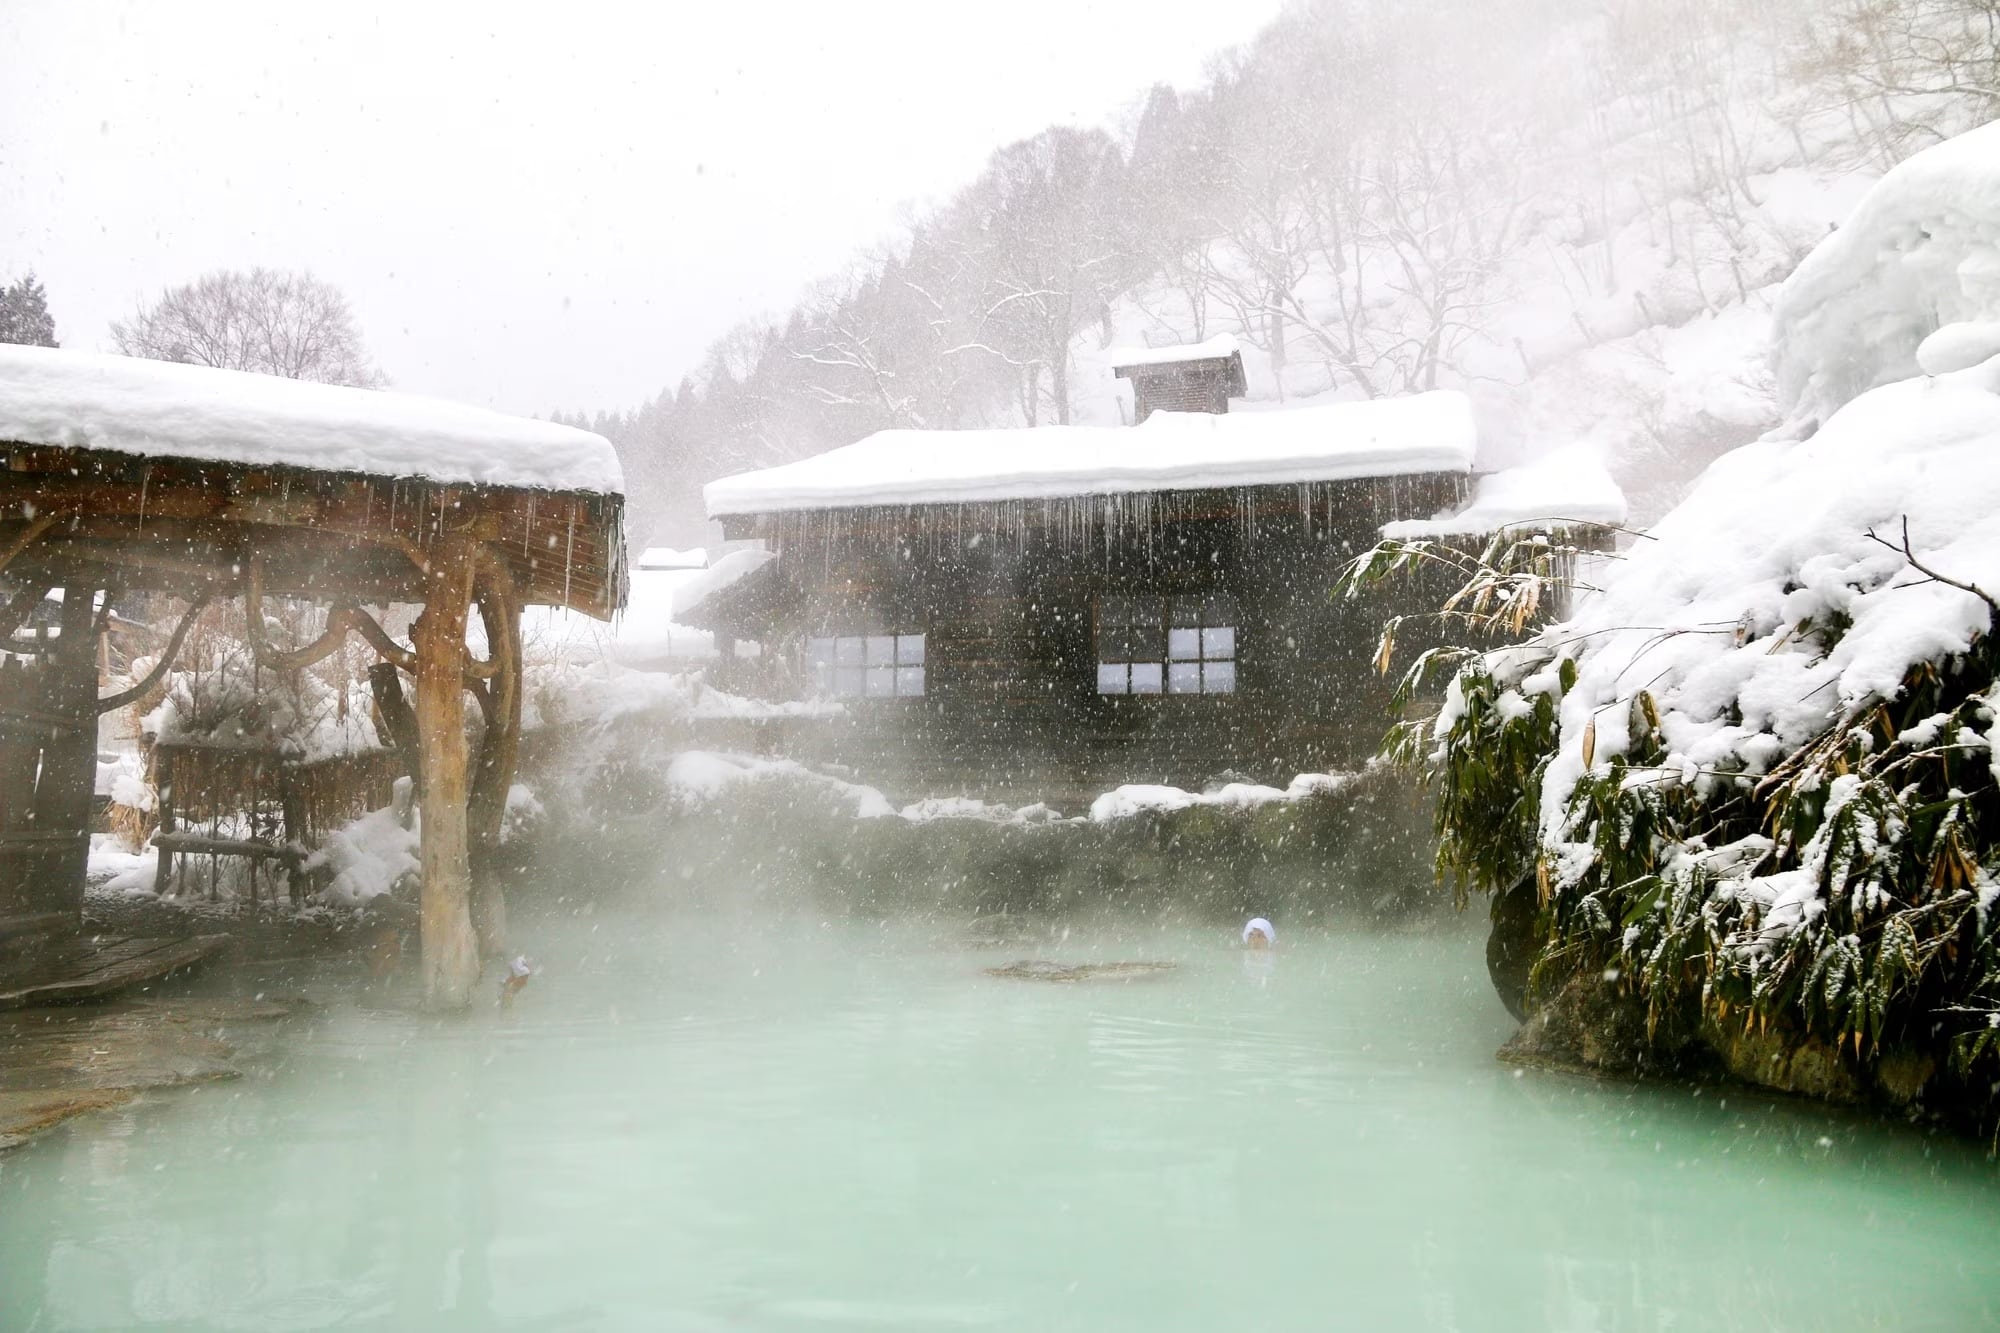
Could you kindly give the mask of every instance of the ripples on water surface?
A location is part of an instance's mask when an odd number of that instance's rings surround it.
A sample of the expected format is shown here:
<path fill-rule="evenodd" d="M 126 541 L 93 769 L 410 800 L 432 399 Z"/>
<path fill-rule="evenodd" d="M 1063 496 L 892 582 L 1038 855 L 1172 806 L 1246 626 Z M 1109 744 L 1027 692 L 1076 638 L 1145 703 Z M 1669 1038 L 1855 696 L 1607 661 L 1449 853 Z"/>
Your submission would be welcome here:
<path fill-rule="evenodd" d="M 1057 945 L 974 952 L 945 929 L 599 915 L 524 925 L 546 967 L 516 1009 L 441 1023 L 359 995 L 345 969 L 289 980 L 328 1004 L 269 1076 L 152 1098 L 0 1158 L 0 1328 L 949 1329 L 1974 1329 L 2000 1320 L 2000 1184 L 1978 1151 L 1803 1105 L 1516 1073 L 1491 1057 L 1511 1028 L 1484 980 L 1475 930 L 1427 936 L 1312 935 L 1292 929 L 1268 978 L 1247 969 L 1228 932 L 1082 931 Z M 1182 970 L 1158 981 L 1071 986 L 987 979 L 980 968 L 1019 957 L 1180 959 Z"/>

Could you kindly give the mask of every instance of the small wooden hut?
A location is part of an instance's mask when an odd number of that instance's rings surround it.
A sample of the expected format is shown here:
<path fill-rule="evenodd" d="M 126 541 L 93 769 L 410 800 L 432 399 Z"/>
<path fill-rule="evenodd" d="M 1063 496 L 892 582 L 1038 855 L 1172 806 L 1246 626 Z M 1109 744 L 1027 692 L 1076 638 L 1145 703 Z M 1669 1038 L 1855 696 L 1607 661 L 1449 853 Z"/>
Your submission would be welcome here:
<path fill-rule="evenodd" d="M 1247 394 L 1247 381 L 1239 347 L 1234 337 L 1224 334 L 1197 344 L 1142 348 L 1113 349 L 1109 362 L 1117 378 L 1131 381 L 1134 390 L 1135 424 L 1144 422 L 1156 411 L 1198 412 L 1219 415 L 1228 413 L 1230 400 Z"/>
<path fill-rule="evenodd" d="M 606 619 L 623 603 L 622 480 L 612 446 L 590 433 L 421 398 L 178 365 L 36 348 L 0 348 L 0 625 L 0 944 L 75 928 L 81 908 L 98 715 L 126 704 L 165 678 L 199 609 L 219 598 L 242 598 L 250 643 L 260 663 L 284 670 L 306 666 L 357 635 L 415 687 L 378 693 L 415 755 L 421 778 L 423 963 L 426 993 L 434 1004 L 463 1004 L 478 973 L 480 952 L 504 948 L 504 911 L 495 885 L 471 883 L 469 848 L 497 835 L 515 765 L 522 705 L 519 615 L 525 605 L 563 606 Z M 193 608 L 172 632 L 149 678 L 107 698 L 99 695 L 96 647 L 110 603 L 122 592 L 168 593 Z M 314 643 L 286 651 L 264 639 L 263 598 L 303 598 L 324 608 L 326 632 Z M 62 592 L 59 632 L 23 640 L 15 632 L 56 589 Z M 421 605 L 409 643 L 390 635 L 370 607 Z M 469 752 L 464 699 L 471 692 L 484 719 L 476 755 Z M 468 618 L 479 615 L 488 652 L 477 658 L 468 647 Z"/>

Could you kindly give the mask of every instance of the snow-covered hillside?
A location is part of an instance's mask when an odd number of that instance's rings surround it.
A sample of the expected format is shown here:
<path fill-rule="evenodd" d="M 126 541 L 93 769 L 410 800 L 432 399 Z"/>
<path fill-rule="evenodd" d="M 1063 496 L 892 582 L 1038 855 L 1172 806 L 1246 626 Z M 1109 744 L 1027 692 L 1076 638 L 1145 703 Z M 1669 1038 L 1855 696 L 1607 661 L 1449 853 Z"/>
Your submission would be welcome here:
<path fill-rule="evenodd" d="M 1477 406 L 1484 470 L 1563 451 L 1602 458 L 1632 498 L 1638 524 L 1664 513 L 1706 462 L 1779 422 L 1769 331 L 1778 286 L 1883 173 L 1912 152 L 1992 117 L 2000 102 L 2000 74 L 1973 0 L 1621 3 L 1582 9 L 1545 0 L 1450 0 L 1424 7 L 1303 0 L 1196 90 L 1153 89 L 1119 135 L 1061 126 L 1003 149 L 957 198 L 912 222 L 911 235 L 819 287 L 790 314 L 732 332 L 700 373 L 630 417 L 600 421 L 628 460 L 641 539 L 700 531 L 699 483 L 835 449 L 883 429 L 924 428 L 951 450 L 953 430 L 1065 422 L 1112 425 L 1131 420 L 1130 396 L 1110 367 L 1130 350 L 1231 337 L 1243 348 L 1253 407 L 1461 388 Z"/>
<path fill-rule="evenodd" d="M 1471 395 L 1479 421 L 1482 472 L 1578 449 L 1602 459 L 1634 499 L 1634 522 L 1650 521 L 1678 499 L 1685 482 L 1707 461 L 1776 424 L 1780 416 L 1771 362 L 1773 305 L 1782 283 L 1811 248 L 1839 226 L 1882 173 L 1846 128 L 1829 117 L 1814 118 L 1811 135 L 1776 120 L 1761 104 L 1780 89 L 1758 81 L 1719 111 L 1749 127 L 1737 164 L 1741 179 L 1704 183 L 1694 169 L 1657 186 L 1666 198 L 1635 185 L 1638 163 L 1672 148 L 1636 126 L 1618 145 L 1618 158 L 1598 156 L 1579 142 L 1578 158 L 1544 161 L 1516 188 L 1552 203 L 1531 207 L 1481 283 L 1481 307 L 1438 379 Z M 1109 369 L 1124 348 L 1238 334 L 1251 387 L 1249 406 L 1292 406 L 1365 396 L 1354 377 L 1320 354 L 1299 319 L 1278 320 L 1276 341 L 1269 308 L 1196 312 L 1184 288 L 1160 276 L 1119 298 L 1102 321 L 1074 341 L 1076 420 L 1109 424 L 1132 420 L 1131 388 Z M 1295 306 L 1308 312 L 1337 304 L 1337 294 L 1308 267 Z M 1633 172 L 1624 191 L 1598 198 L 1594 214 L 1584 210 L 1594 172 L 1618 176 L 1621 157 Z M 1254 258 L 1227 239 L 1213 243 L 1208 261 L 1221 269 L 1254 267 Z M 1379 314 L 1392 315 L 1402 296 L 1386 281 Z"/>

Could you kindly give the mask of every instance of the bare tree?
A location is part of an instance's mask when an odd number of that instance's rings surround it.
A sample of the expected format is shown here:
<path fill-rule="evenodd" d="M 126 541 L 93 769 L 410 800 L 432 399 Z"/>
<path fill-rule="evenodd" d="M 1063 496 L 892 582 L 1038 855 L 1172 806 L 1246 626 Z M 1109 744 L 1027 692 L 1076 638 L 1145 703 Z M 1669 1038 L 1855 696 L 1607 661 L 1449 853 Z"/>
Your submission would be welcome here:
<path fill-rule="evenodd" d="M 301 380 L 374 388 L 387 380 L 371 363 L 345 297 L 337 288 L 306 273 L 255 268 L 248 271 L 219 270 L 162 293 L 157 301 L 110 327 L 114 345 L 125 355 L 259 373 Z"/>
<path fill-rule="evenodd" d="M 1023 409 L 1029 425 L 1037 421 L 1041 374 L 1048 373 L 1048 397 L 1058 423 L 1070 421 L 1069 348 L 1071 337 L 1100 314 L 1109 295 L 1131 278 L 1111 224 L 1122 164 L 1117 148 L 1105 133 L 1058 126 L 996 152 L 967 196 L 972 227 L 984 238 L 983 257 L 989 287 L 978 326 L 1012 330 L 1000 340 L 1009 358 L 1024 366 Z"/>
<path fill-rule="evenodd" d="M 1923 146 L 2000 114 L 2000 0 L 1833 0 L 1805 25 L 1796 69 L 1826 107 L 1844 112 L 1856 133 L 1873 144 L 1885 168 Z"/>

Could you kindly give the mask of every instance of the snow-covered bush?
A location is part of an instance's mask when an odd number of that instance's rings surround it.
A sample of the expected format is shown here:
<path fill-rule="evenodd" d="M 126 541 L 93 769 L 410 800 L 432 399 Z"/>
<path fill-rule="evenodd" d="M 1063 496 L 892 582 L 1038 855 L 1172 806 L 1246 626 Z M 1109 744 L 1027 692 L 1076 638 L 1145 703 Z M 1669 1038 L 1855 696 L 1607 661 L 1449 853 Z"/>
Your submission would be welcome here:
<path fill-rule="evenodd" d="M 275 670 L 258 665 L 247 639 L 239 610 L 233 606 L 210 607 L 178 658 L 178 667 L 169 676 L 159 705 L 140 722 L 141 734 L 158 742 L 201 745 L 216 748 L 262 750 L 306 761 L 377 748 L 382 744 L 373 722 L 372 699 L 355 645 L 305 669 Z M 265 633 L 281 644 L 312 639 L 324 628 L 318 614 L 290 604 L 275 603 Z M 134 675 L 141 675 L 151 662 L 134 663 Z"/>
<path fill-rule="evenodd" d="M 421 873 L 421 829 L 419 813 L 413 808 L 411 783 L 406 778 L 397 783 L 396 800 L 391 806 L 371 811 L 330 834 L 325 844 L 308 859 L 303 868 L 308 874 L 323 873 L 327 878 L 318 900 L 332 906 L 360 907 L 406 883 L 414 884 Z"/>
<path fill-rule="evenodd" d="M 1960 1070 L 2000 1054 L 2000 646 L 1992 635 L 2000 582 L 2000 354 L 1946 374 L 1916 376 L 1918 349 L 1944 325 L 1980 316 L 2000 254 L 2000 125 L 1932 150 L 1885 180 L 1852 223 L 1806 263 L 1781 305 L 1777 355 L 1804 426 L 1824 412 L 1817 434 L 1745 445 L 1711 466 L 1682 504 L 1642 537 L 1567 620 L 1460 664 L 1437 715 L 1403 737 L 1438 780 L 1440 867 L 1487 891 L 1530 894 L 1543 944 L 1530 994 L 1544 999 L 1573 978 L 1608 976 L 1645 1005 L 1648 1036 L 1725 1048 L 1751 1027 L 1837 1050 L 1860 1086 L 1886 1060 L 1955 1056 Z"/>

